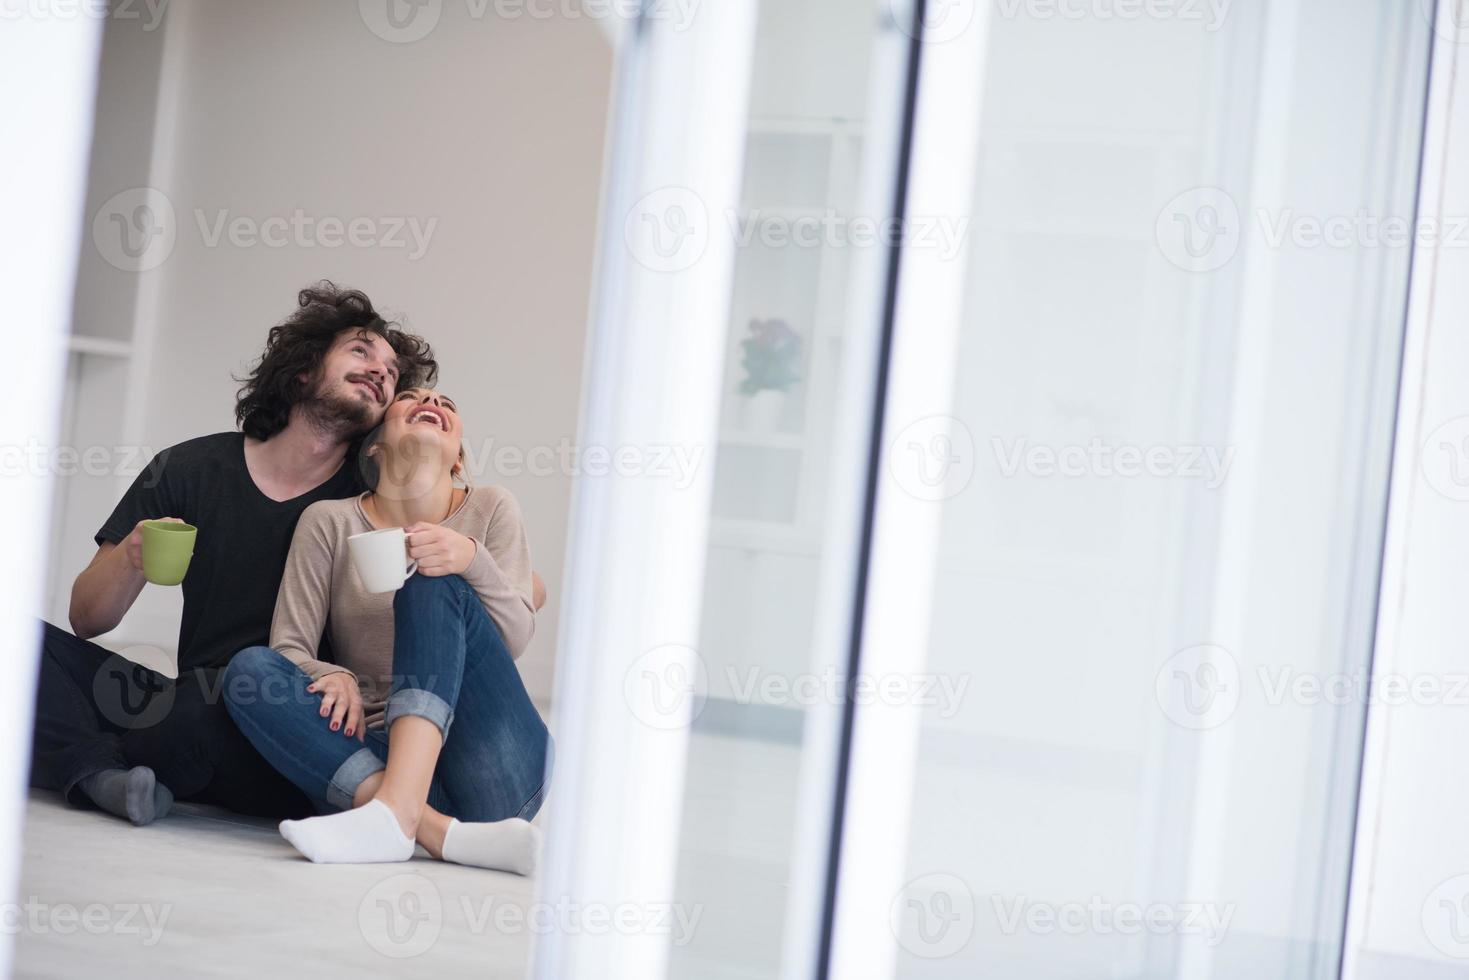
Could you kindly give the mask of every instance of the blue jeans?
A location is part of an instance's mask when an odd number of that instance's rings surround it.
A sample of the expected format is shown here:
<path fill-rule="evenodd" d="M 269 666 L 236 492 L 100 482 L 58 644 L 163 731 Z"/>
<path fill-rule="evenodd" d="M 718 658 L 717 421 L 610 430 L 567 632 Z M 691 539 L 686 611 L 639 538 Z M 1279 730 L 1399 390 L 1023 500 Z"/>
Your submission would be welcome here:
<path fill-rule="evenodd" d="M 389 728 L 406 714 L 427 719 L 445 736 L 427 801 L 435 810 L 463 821 L 497 821 L 513 817 L 532 818 L 544 801 L 552 753 L 548 731 L 531 701 L 501 635 L 471 587 L 458 575 L 431 577 L 413 575 L 395 595 L 393 678 L 383 728 L 367 730 L 364 743 L 329 728 L 329 719 L 319 716 L 320 696 L 306 690 L 312 678 L 274 650 L 261 646 L 243 649 L 229 663 L 224 681 L 225 704 L 238 727 L 266 760 L 307 795 L 321 812 L 349 809 L 361 781 L 386 767 Z"/>

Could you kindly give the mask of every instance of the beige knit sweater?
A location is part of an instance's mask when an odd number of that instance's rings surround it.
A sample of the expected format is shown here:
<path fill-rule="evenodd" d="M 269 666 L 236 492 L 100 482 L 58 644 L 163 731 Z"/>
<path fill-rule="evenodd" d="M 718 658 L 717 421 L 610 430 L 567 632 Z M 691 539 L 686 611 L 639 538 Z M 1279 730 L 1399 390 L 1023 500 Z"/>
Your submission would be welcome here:
<path fill-rule="evenodd" d="M 351 563 L 346 539 L 353 534 L 374 530 L 362 507 L 362 497 L 318 502 L 304 510 L 295 531 L 273 617 L 270 645 L 315 679 L 340 670 L 354 674 L 361 688 L 368 725 L 379 726 L 391 684 L 394 636 L 393 593 L 367 593 Z M 473 539 L 478 547 L 462 577 L 474 589 L 514 657 L 518 658 L 530 641 L 535 628 L 531 557 L 519 505 L 509 491 L 497 486 L 472 487 L 463 502 L 442 524 Z M 328 626 L 337 664 L 317 660 L 319 642 Z"/>

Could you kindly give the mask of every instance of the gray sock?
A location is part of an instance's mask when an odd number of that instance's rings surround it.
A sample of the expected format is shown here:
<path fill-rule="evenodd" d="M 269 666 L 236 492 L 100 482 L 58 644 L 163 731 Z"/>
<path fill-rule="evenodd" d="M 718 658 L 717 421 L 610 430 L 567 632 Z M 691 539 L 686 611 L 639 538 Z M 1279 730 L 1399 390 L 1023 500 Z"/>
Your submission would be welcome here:
<path fill-rule="evenodd" d="M 173 801 L 172 793 L 163 785 L 157 782 L 153 770 L 143 765 L 128 770 L 114 769 L 95 773 L 80 780 L 78 786 L 93 802 L 106 811 L 129 820 L 136 826 L 144 826 L 166 815 Z"/>

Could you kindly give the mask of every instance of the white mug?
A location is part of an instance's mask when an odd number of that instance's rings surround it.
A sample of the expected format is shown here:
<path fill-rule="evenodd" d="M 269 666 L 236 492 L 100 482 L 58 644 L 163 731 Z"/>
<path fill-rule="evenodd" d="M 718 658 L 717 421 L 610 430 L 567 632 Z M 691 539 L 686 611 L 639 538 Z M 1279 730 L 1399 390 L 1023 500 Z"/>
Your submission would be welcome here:
<path fill-rule="evenodd" d="M 360 533 L 348 537 L 349 553 L 354 567 L 368 591 L 373 594 L 397 591 L 417 569 L 417 563 L 406 561 L 406 534 L 403 528 L 390 528 Z"/>

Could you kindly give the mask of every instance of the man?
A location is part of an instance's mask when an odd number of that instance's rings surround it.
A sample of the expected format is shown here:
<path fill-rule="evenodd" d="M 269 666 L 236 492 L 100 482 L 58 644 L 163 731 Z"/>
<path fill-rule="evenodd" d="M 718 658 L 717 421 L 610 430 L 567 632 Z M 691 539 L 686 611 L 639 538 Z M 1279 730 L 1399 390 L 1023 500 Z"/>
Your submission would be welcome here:
<path fill-rule="evenodd" d="M 31 785 L 61 791 L 74 806 L 95 806 L 142 826 L 164 815 L 174 798 L 215 803 L 243 813 L 281 817 L 308 815 L 313 811 L 301 793 L 267 764 L 230 720 L 219 685 L 223 669 L 237 650 L 266 643 L 284 564 L 298 517 L 312 502 L 354 495 L 365 490 L 352 446 L 379 423 L 397 388 L 432 385 L 438 369 L 429 344 L 381 319 L 366 294 L 324 282 L 300 292 L 296 311 L 269 332 L 265 352 L 237 395 L 236 415 L 241 430 L 193 439 L 163 451 L 136 480 L 96 535 L 98 551 L 72 589 L 69 617 L 75 635 L 46 623 L 37 696 Z M 176 681 L 112 654 L 87 639 L 115 628 L 143 589 L 141 523 L 151 519 L 182 520 L 199 528 L 194 553 L 184 581 Z"/>

